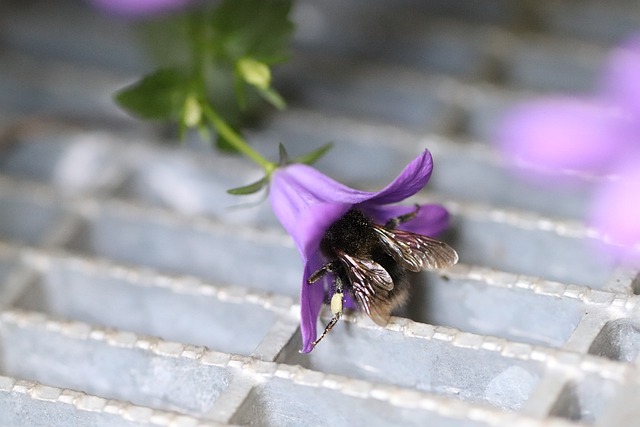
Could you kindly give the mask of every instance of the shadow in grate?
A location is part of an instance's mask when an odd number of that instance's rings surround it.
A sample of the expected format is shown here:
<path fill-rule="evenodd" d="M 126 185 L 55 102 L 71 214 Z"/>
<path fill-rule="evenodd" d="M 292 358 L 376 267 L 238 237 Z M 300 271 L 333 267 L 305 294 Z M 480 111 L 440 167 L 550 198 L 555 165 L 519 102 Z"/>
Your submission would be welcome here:
<path fill-rule="evenodd" d="M 570 381 L 563 389 L 556 403 L 552 409 L 550 415 L 569 419 L 569 420 L 591 424 L 595 422 L 609 401 L 613 396 L 617 387 L 615 383 L 592 375 L 588 375 L 577 381 Z"/>
<path fill-rule="evenodd" d="M 635 276 L 631 284 L 631 288 L 634 295 L 640 295 L 640 274 L 639 274 Z"/>
<path fill-rule="evenodd" d="M 594 340 L 589 350 L 589 354 L 605 357 L 614 360 L 626 362 L 634 362 L 640 352 L 640 328 L 636 321 L 628 319 L 620 319 L 613 321 L 607 322 Z"/>
<path fill-rule="evenodd" d="M 7 288 L 11 287 L 10 279 L 12 274 L 18 269 L 19 263 L 17 257 L 15 253 L 4 253 L 4 251 L 0 251 L 0 300 L 5 299 L 5 302 L 9 300 L 7 293 L 13 290 Z M 5 304 L 0 304 L 3 308 Z"/>

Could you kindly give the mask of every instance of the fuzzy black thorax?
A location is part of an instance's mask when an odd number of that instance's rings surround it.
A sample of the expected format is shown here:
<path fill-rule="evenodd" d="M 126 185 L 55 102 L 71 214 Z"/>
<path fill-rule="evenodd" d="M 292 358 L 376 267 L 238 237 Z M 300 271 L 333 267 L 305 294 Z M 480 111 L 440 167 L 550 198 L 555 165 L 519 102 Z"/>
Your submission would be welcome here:
<path fill-rule="evenodd" d="M 320 245 L 322 253 L 329 257 L 333 257 L 335 249 L 339 249 L 350 255 L 363 257 L 370 257 L 373 248 L 378 244 L 378 240 L 376 236 L 372 231 L 373 222 L 360 211 L 356 209 L 351 209 L 344 215 L 330 226 L 326 231 Z"/>

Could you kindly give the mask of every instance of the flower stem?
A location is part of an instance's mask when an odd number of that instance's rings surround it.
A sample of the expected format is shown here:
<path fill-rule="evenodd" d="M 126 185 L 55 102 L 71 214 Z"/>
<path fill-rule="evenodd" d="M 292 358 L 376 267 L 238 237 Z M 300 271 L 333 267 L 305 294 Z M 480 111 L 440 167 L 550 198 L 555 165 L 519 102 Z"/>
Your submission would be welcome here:
<path fill-rule="evenodd" d="M 237 133 L 207 104 L 202 106 L 204 115 L 212 124 L 220 135 L 232 146 L 241 153 L 263 168 L 268 176 L 277 168 L 276 164 L 268 160 L 255 150 Z"/>

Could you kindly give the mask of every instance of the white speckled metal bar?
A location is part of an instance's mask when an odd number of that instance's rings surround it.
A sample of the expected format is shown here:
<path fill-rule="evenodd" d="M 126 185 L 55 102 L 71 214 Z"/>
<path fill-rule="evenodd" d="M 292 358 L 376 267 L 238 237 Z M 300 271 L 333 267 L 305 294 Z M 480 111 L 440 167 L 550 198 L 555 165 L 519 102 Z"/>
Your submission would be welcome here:
<path fill-rule="evenodd" d="M 292 156 L 333 140 L 336 148 L 317 167 L 344 182 L 362 188 L 380 188 L 426 146 L 433 152 L 436 169 L 427 190 L 414 197 L 416 202 L 441 202 L 453 213 L 452 227 L 444 238 L 458 249 L 461 263 L 443 272 L 415 275 L 411 302 L 383 329 L 359 313 L 349 313 L 311 354 L 300 354 L 299 305 L 301 262 L 294 246 L 262 199 L 229 197 L 225 189 L 257 180 L 260 173 L 242 159 L 218 153 L 195 138 L 182 146 L 169 144 L 158 130 L 125 117 L 111 102 L 112 92 L 148 69 L 129 23 L 98 14 L 81 1 L 33 2 L 29 8 L 5 0 L 0 26 L 0 426 L 299 426 L 404 426 L 623 427 L 638 424 L 640 381 L 639 270 L 610 264 L 590 249 L 597 235 L 582 222 L 593 178 L 568 195 L 515 180 L 490 143 L 491 131 L 501 113 L 518 101 L 547 91 L 588 91 L 608 48 L 640 24 L 640 14 L 634 2 L 471 0 L 439 1 L 297 0 L 294 14 L 298 27 L 292 61 L 278 70 L 277 80 L 291 105 L 246 134 L 259 150 L 271 156 L 282 141 Z"/>

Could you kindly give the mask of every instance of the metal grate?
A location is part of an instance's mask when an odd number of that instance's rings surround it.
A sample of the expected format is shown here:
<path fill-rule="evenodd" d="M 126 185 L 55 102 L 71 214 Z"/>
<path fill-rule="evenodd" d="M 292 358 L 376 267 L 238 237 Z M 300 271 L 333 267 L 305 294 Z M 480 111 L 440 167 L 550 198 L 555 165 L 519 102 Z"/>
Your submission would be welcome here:
<path fill-rule="evenodd" d="M 298 306 L 301 266 L 295 249 L 264 203 L 247 207 L 224 191 L 257 178 L 255 170 L 243 160 L 217 154 L 194 139 L 182 147 L 161 143 L 161 132 L 124 117 L 110 102 L 111 93 L 146 68 L 127 23 L 111 21 L 76 2 L 4 2 L 0 26 L 0 126 L 3 133 L 0 165 L 0 425 L 157 425 L 161 426 L 236 425 L 578 426 L 626 426 L 638 423 L 640 328 L 637 311 L 638 272 L 609 265 L 589 250 L 590 231 L 579 220 L 588 200 L 588 188 L 568 194 L 528 186 L 513 179 L 488 142 L 497 117 L 515 102 L 540 92 L 589 90 L 607 49 L 640 23 L 636 2 L 529 1 L 298 1 L 296 53 L 278 77 L 292 107 L 271 117 L 249 137 L 266 154 L 283 141 L 293 155 L 330 140 L 337 148 L 317 167 L 344 182 L 373 189 L 384 185 L 426 145 L 434 154 L 436 169 L 430 187 L 415 200 L 443 202 L 455 216 L 447 238 L 459 251 L 462 263 L 440 274 L 417 275 L 411 305 L 383 329 L 357 313 L 346 317 L 310 355 L 299 355 Z"/>

